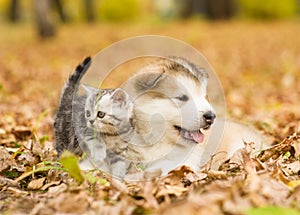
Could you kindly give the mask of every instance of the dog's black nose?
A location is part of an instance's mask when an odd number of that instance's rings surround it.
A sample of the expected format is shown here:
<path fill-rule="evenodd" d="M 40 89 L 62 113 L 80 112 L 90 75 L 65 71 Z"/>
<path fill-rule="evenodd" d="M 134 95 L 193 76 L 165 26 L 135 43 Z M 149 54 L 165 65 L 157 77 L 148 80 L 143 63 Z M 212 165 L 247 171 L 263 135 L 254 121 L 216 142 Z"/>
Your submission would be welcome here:
<path fill-rule="evenodd" d="M 203 116 L 205 120 L 206 123 L 210 125 L 213 124 L 215 117 L 216 119 L 216 114 L 211 111 L 207 111 L 209 112 L 206 112 Z"/>
<path fill-rule="evenodd" d="M 95 120 L 89 120 L 89 121 L 92 126 Z"/>

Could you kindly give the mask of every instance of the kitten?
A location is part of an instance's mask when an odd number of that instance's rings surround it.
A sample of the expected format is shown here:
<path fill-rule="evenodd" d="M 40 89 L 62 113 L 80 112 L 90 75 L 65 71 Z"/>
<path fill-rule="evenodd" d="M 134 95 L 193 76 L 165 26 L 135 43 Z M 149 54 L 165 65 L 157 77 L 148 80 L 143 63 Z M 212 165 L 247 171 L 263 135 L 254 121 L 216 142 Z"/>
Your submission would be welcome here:
<path fill-rule="evenodd" d="M 129 96 L 123 89 L 119 88 L 112 90 L 100 91 L 92 87 L 83 85 L 83 86 L 87 93 L 87 97 L 85 105 L 85 116 L 87 127 L 95 131 L 96 141 L 89 140 L 86 144 L 90 152 L 90 157 L 95 165 L 101 168 L 104 161 L 109 167 L 109 171 L 115 176 L 125 176 L 130 165 L 143 159 L 142 157 L 134 148 L 130 143 L 134 135 L 134 130 L 132 117 L 133 109 L 133 103 L 130 101 Z M 103 144 L 105 145 L 105 149 L 103 148 Z"/>
<path fill-rule="evenodd" d="M 88 86 L 84 86 L 87 95 L 77 96 L 78 86 L 81 79 L 91 64 L 91 58 L 88 57 L 72 72 L 64 87 L 60 100 L 60 104 L 55 117 L 54 128 L 55 133 L 56 149 L 59 157 L 64 150 L 68 150 L 78 155 L 82 155 L 84 150 L 88 155 L 94 164 L 101 169 L 109 171 L 114 175 L 122 177 L 126 174 L 132 160 L 141 160 L 140 155 L 128 144 L 133 132 L 132 119 L 132 113 L 133 105 L 129 98 L 128 94 L 122 89 L 98 89 Z"/>

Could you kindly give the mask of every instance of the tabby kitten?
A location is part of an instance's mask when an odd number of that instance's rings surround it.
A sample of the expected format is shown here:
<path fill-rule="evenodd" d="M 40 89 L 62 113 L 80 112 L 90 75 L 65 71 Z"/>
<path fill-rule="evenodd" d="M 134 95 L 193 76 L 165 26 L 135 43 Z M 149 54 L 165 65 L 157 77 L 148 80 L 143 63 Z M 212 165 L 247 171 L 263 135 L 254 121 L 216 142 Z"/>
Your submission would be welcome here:
<path fill-rule="evenodd" d="M 69 150 L 78 155 L 83 155 L 82 147 L 94 164 L 99 168 L 110 172 L 116 176 L 123 177 L 127 172 L 132 160 L 141 160 L 140 155 L 131 147 L 129 147 L 129 141 L 133 132 L 132 119 L 131 120 L 133 105 L 125 91 L 121 89 L 111 90 L 113 89 L 98 89 L 87 86 L 83 86 L 87 93 L 81 96 L 77 96 L 78 86 L 81 79 L 91 64 L 91 58 L 87 57 L 71 74 L 64 87 L 59 106 L 55 117 L 54 128 L 55 132 L 56 148 L 59 157 L 64 150 Z"/>
<path fill-rule="evenodd" d="M 123 89 L 119 88 L 112 90 L 100 91 L 92 87 L 83 85 L 87 93 L 87 97 L 85 105 L 85 116 L 87 127 L 95 131 L 94 135 L 98 141 L 94 142 L 90 139 L 86 144 L 90 152 L 90 158 L 95 165 L 101 168 L 103 163 L 107 164 L 109 167 L 109 171 L 114 175 L 123 177 L 127 172 L 130 165 L 143 159 L 142 157 L 134 148 L 130 143 L 134 135 L 134 129 L 132 121 L 133 105 L 129 98 L 129 96 Z M 105 144 L 105 149 L 101 147 Z"/>

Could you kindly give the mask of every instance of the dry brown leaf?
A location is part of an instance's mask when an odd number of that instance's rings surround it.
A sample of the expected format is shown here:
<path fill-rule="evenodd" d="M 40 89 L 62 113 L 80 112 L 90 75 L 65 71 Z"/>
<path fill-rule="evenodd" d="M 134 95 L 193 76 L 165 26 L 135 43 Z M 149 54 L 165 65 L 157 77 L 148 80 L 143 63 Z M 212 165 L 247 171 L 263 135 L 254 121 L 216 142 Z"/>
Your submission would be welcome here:
<path fill-rule="evenodd" d="M 18 141 L 22 141 L 26 139 L 32 135 L 32 132 L 30 128 L 23 126 L 15 126 L 12 130 L 12 132 L 15 136 Z"/>
<path fill-rule="evenodd" d="M 264 162 L 272 158 L 274 160 L 283 155 L 287 152 L 289 152 L 292 148 L 291 144 L 291 140 L 287 138 L 286 138 L 279 144 L 275 145 L 272 147 L 268 149 L 262 151 L 258 156 L 259 159 Z"/>
<path fill-rule="evenodd" d="M 48 183 L 41 187 L 41 190 L 46 190 L 50 187 L 57 186 L 62 182 L 60 181 L 53 181 L 49 183 Z"/>
<path fill-rule="evenodd" d="M 44 184 L 46 178 L 44 176 L 43 178 L 35 179 L 31 180 L 29 184 L 28 185 L 27 189 L 32 190 L 37 190 L 41 188 L 42 188 L 42 187 Z"/>
<path fill-rule="evenodd" d="M 300 159 L 300 137 L 298 137 L 292 144 L 293 147 L 295 151 L 295 157 L 299 159 Z"/>
<path fill-rule="evenodd" d="M 226 172 L 222 171 L 209 170 L 207 173 L 208 177 L 214 179 L 226 179 L 227 177 L 227 176 Z"/>
<path fill-rule="evenodd" d="M 29 192 L 24 191 L 14 187 L 8 187 L 7 190 L 12 193 L 14 193 L 12 194 L 16 197 L 23 197 L 29 194 L 27 193 Z"/>
<path fill-rule="evenodd" d="M 189 183 L 194 183 L 205 179 L 209 176 L 208 175 L 207 173 L 196 173 L 198 172 L 193 173 L 189 172 L 191 173 L 187 173 L 185 177 L 182 179 L 185 179 L 189 181 Z"/>
<path fill-rule="evenodd" d="M 282 206 L 287 206 L 286 203 L 287 203 L 286 200 L 288 197 L 290 193 L 288 186 L 284 185 L 285 184 L 281 182 L 273 179 L 267 178 L 262 178 L 262 184 L 260 193 L 264 196 L 269 200 L 268 203 L 271 204 Z"/>
<path fill-rule="evenodd" d="M 18 183 L 13 180 L 10 179 L 3 176 L 0 176 L 0 189 L 2 189 L 2 188 L 7 186 L 12 187 L 19 187 Z"/>
<path fill-rule="evenodd" d="M 190 167 L 186 166 L 181 166 L 169 172 L 167 176 L 161 178 L 163 179 L 161 179 L 165 184 L 176 185 L 183 185 L 182 182 L 182 178 L 183 178 L 189 173 L 194 173 L 194 172 Z"/>
<path fill-rule="evenodd" d="M 245 182 L 246 184 L 244 189 L 251 197 L 252 195 L 252 200 L 255 201 L 255 205 L 260 206 L 269 203 L 277 205 L 281 205 L 284 206 L 285 199 L 287 198 L 290 192 L 289 188 L 282 182 L 274 179 L 266 173 L 260 175 L 252 174 L 251 173 L 251 177 L 247 176 L 247 178 Z"/>
<path fill-rule="evenodd" d="M 56 198 L 50 199 L 48 203 L 50 207 L 52 207 L 55 211 L 65 213 L 70 213 L 81 214 L 85 212 L 88 208 L 89 204 L 89 200 L 90 198 L 85 191 L 81 191 L 78 193 L 74 192 L 76 193 L 64 192 L 60 193 Z"/>
<path fill-rule="evenodd" d="M 55 186 L 50 187 L 47 193 L 47 194 L 51 196 L 55 196 L 59 195 L 59 194 L 64 192 L 67 191 L 68 187 L 66 184 L 62 183 L 62 184 Z"/>
<path fill-rule="evenodd" d="M 241 191 L 241 187 L 240 187 L 236 184 L 235 184 L 231 187 L 230 191 L 231 195 L 230 194 L 230 198 L 225 199 L 222 205 L 223 210 L 227 213 L 232 214 L 239 214 L 248 209 L 252 207 L 253 207 L 249 198 L 245 198 L 245 197 Z"/>
<path fill-rule="evenodd" d="M 285 174 L 290 176 L 295 175 L 299 175 L 300 173 L 300 161 L 296 161 L 288 164 L 282 165 L 282 169 L 285 173 Z"/>
<path fill-rule="evenodd" d="M 0 146 L 0 174 L 3 171 L 8 169 L 11 168 L 11 167 L 16 165 L 16 164 L 13 158 L 10 154 L 5 148 Z"/>
<path fill-rule="evenodd" d="M 36 157 L 30 152 L 32 151 L 24 150 L 17 158 L 18 163 L 23 165 L 24 166 L 28 165 L 29 166 L 33 166 L 36 162 Z"/>
<path fill-rule="evenodd" d="M 286 176 L 288 175 L 285 175 L 282 169 L 278 167 L 274 169 L 273 172 L 270 173 L 270 174 L 272 177 L 273 178 L 284 183 L 284 184 L 288 184 L 290 181 L 290 179 Z"/>
<path fill-rule="evenodd" d="M 34 205 L 33 209 L 30 211 L 30 215 L 37 215 L 41 214 L 46 215 L 50 215 L 55 213 L 53 209 L 48 208 L 45 202 L 41 202 L 39 203 Z"/>
<path fill-rule="evenodd" d="M 157 198 L 169 195 L 180 196 L 187 192 L 189 190 L 186 188 L 181 186 L 171 185 L 173 186 L 169 185 L 164 185 L 164 186 L 160 188 L 158 192 L 157 192 L 155 196 L 157 197 L 155 198 Z"/>
<path fill-rule="evenodd" d="M 186 214 L 191 215 L 207 215 L 211 214 L 216 215 L 222 215 L 224 214 L 219 207 L 215 204 L 209 204 L 200 206 L 194 203 L 195 202 L 185 201 L 181 201 L 183 202 L 176 203 L 169 206 L 160 210 L 159 214 L 164 215 L 171 215 L 178 214 L 182 215 Z"/>
<path fill-rule="evenodd" d="M 112 187 L 113 187 L 117 190 L 123 193 L 127 194 L 129 192 L 127 186 L 125 184 L 118 180 L 113 178 L 111 178 L 110 182 Z"/>
<path fill-rule="evenodd" d="M 118 202 L 112 206 L 108 204 L 107 204 L 103 201 L 99 201 L 101 202 L 98 202 L 97 214 L 110 215 L 120 214 L 129 215 L 134 214 L 133 212 L 135 207 L 129 205 L 127 202 L 123 201 Z"/>
<path fill-rule="evenodd" d="M 0 144 L 5 146 L 8 147 L 15 147 L 15 146 L 14 142 L 15 144 L 17 140 L 16 139 L 14 135 L 12 134 L 8 134 L 4 139 L 0 139 Z"/>
<path fill-rule="evenodd" d="M 143 196 L 147 202 L 150 208 L 158 209 L 159 207 L 158 203 L 154 195 L 156 193 L 157 187 L 156 189 L 157 184 L 152 181 L 146 181 L 143 187 Z"/>

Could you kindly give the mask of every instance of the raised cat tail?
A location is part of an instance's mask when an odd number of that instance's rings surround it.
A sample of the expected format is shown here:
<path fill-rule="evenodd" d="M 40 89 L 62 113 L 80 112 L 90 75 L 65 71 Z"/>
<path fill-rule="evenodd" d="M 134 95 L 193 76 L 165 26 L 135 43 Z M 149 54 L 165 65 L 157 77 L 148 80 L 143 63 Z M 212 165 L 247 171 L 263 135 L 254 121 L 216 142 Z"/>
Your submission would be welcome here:
<path fill-rule="evenodd" d="M 91 62 L 91 57 L 87 57 L 81 64 L 77 66 L 75 70 L 71 73 L 67 81 L 64 86 L 60 99 L 59 106 L 56 114 L 54 123 L 55 141 L 55 147 L 58 154 L 57 158 L 61 155 L 64 150 L 68 150 L 78 155 L 82 154 L 82 151 L 79 145 L 78 139 L 76 138 L 75 131 L 72 120 L 72 106 L 73 98 L 78 89 L 80 81 L 90 66 Z"/>

